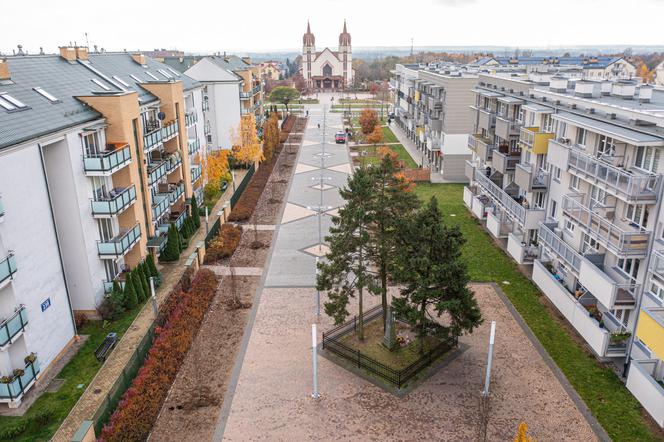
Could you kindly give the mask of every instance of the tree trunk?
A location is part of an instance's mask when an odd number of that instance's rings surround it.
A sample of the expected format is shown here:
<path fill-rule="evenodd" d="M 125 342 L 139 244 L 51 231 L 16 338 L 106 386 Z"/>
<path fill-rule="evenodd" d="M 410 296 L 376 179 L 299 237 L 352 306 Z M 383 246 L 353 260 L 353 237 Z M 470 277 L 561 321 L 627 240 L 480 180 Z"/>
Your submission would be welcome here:
<path fill-rule="evenodd" d="M 359 308 L 358 319 L 358 338 L 360 341 L 364 341 L 364 329 L 363 306 L 363 290 L 360 286 L 358 293 Z"/>
<path fill-rule="evenodd" d="M 420 354 L 424 354 L 424 341 L 425 337 L 424 330 L 425 318 L 426 302 L 423 301 L 421 305 L 420 316 L 419 321 L 420 319 L 420 346 L 419 350 Z"/>
<path fill-rule="evenodd" d="M 387 270 L 385 264 L 381 264 L 380 274 L 381 282 L 381 298 L 383 310 L 382 314 L 383 316 L 383 331 L 384 333 L 386 328 L 387 312 Z"/>

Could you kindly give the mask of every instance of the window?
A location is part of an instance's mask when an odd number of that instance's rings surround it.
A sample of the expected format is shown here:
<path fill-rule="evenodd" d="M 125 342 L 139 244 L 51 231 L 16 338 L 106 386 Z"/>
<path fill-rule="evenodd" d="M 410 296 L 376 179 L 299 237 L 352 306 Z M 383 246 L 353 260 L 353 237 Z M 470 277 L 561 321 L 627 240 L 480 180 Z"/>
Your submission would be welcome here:
<path fill-rule="evenodd" d="M 155 75 L 148 71 L 146 71 L 146 74 L 153 79 L 157 81 L 159 81 L 159 78 L 155 76 Z"/>
<path fill-rule="evenodd" d="M 104 263 L 107 280 L 109 282 L 113 280 L 117 277 L 119 273 L 119 269 L 117 263 L 113 260 L 103 260 Z"/>
<path fill-rule="evenodd" d="M 561 169 L 555 166 L 552 166 L 552 172 L 553 178 L 556 182 L 560 183 L 561 181 Z"/>
<path fill-rule="evenodd" d="M 103 219 L 98 219 L 98 224 L 100 239 L 102 241 L 108 241 L 114 237 L 113 231 L 113 227 L 110 219 L 106 218 L 101 218 Z"/>
<path fill-rule="evenodd" d="M 579 191 L 580 185 L 580 179 L 578 176 L 572 175 L 570 181 L 570 188 L 574 190 Z"/>
<path fill-rule="evenodd" d="M 630 314 L 630 310 L 626 309 L 613 309 L 615 310 L 611 310 L 611 312 L 616 319 L 624 326 L 627 327 Z"/>
<path fill-rule="evenodd" d="M 129 87 L 129 84 L 124 81 L 124 80 L 117 76 L 115 76 L 111 77 L 125 87 Z"/>
<path fill-rule="evenodd" d="M 173 69 L 169 67 L 168 66 L 167 70 L 177 77 L 180 77 L 181 75 L 180 73 Z"/>
<path fill-rule="evenodd" d="M 582 252 L 584 255 L 587 254 L 595 254 L 599 253 L 599 244 L 596 240 L 585 234 L 584 235 L 584 239 L 583 243 Z"/>
<path fill-rule="evenodd" d="M 0 93 L 0 106 L 9 111 L 26 108 L 28 107 L 24 103 L 8 94 L 9 93 Z"/>
<path fill-rule="evenodd" d="M 537 208 L 542 208 L 544 207 L 545 199 L 545 192 L 539 192 L 534 194 L 534 206 Z"/>
<path fill-rule="evenodd" d="M 36 87 L 32 89 L 34 90 L 42 96 L 48 100 L 53 103 L 56 103 L 60 101 L 52 95 L 46 91 L 39 87 Z"/>
<path fill-rule="evenodd" d="M 162 69 L 158 69 L 158 72 L 162 74 L 166 79 L 171 79 L 174 77 L 171 74 Z"/>
<path fill-rule="evenodd" d="M 656 172 L 658 168 L 660 153 L 659 149 L 651 147 L 638 146 L 637 151 L 635 165 L 640 168 L 652 172 Z"/>
<path fill-rule="evenodd" d="M 657 279 L 653 278 L 651 279 L 650 288 L 650 293 L 652 294 L 659 299 L 659 300 L 664 301 L 664 284 Z"/>
<path fill-rule="evenodd" d="M 550 114 L 544 114 L 542 117 L 542 122 L 541 126 L 543 131 L 546 132 L 552 132 L 552 128 L 553 124 Z"/>
<path fill-rule="evenodd" d="M 0 106 L 2 106 L 5 110 L 9 111 L 16 110 L 17 108 L 9 102 L 2 98 L 0 98 Z"/>
<path fill-rule="evenodd" d="M 615 151 L 616 147 L 615 145 L 615 141 L 612 137 L 608 137 L 604 135 L 600 135 L 599 140 L 597 152 L 597 158 L 607 157 L 611 157 L 615 156 Z"/>
<path fill-rule="evenodd" d="M 130 74 L 130 77 L 134 80 L 139 83 L 140 83 L 144 82 L 135 75 L 131 74 Z"/>
<path fill-rule="evenodd" d="M 566 131 L 567 125 L 566 123 L 561 121 L 557 121 L 556 133 L 556 137 L 559 138 L 566 138 Z"/>
<path fill-rule="evenodd" d="M 647 224 L 648 216 L 648 211 L 647 206 L 643 205 L 631 204 L 625 205 L 625 218 L 631 221 L 637 225 L 643 227 Z"/>
<path fill-rule="evenodd" d="M 596 186 L 591 186 L 590 204 L 591 208 L 598 207 L 604 207 L 606 204 L 606 191 Z"/>
<path fill-rule="evenodd" d="M 100 136 L 99 132 L 91 132 L 82 134 L 82 142 L 83 146 L 86 156 L 96 156 L 100 154 L 102 150 Z"/>
<path fill-rule="evenodd" d="M 575 225 L 570 219 L 566 218 L 564 222 L 564 229 L 568 231 L 569 233 L 573 233 L 575 229 Z"/>
<path fill-rule="evenodd" d="M 554 200 L 552 200 L 551 203 L 551 207 L 550 214 L 552 218 L 556 218 L 557 204 L 558 203 Z"/>
<path fill-rule="evenodd" d="M 618 259 L 618 268 L 629 277 L 633 279 L 637 278 L 640 262 L 640 260 L 633 258 L 628 259 Z"/>
<path fill-rule="evenodd" d="M 575 144 L 580 147 L 585 148 L 587 133 L 586 129 L 582 128 L 577 128 L 576 136 L 575 140 Z"/>
<path fill-rule="evenodd" d="M 100 81 L 96 79 L 91 79 L 91 81 L 103 89 L 107 91 L 110 91 L 110 88 L 106 85 Z"/>

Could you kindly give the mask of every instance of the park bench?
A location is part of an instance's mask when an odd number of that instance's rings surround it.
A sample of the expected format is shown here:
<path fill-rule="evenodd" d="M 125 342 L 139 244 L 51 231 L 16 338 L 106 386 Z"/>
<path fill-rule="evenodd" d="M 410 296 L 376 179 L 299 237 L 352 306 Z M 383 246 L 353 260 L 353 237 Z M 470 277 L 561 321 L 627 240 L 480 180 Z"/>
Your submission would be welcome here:
<path fill-rule="evenodd" d="M 95 351 L 95 355 L 96 359 L 100 362 L 104 362 L 116 344 L 117 342 L 117 334 L 113 332 L 107 334 L 103 341 Z"/>

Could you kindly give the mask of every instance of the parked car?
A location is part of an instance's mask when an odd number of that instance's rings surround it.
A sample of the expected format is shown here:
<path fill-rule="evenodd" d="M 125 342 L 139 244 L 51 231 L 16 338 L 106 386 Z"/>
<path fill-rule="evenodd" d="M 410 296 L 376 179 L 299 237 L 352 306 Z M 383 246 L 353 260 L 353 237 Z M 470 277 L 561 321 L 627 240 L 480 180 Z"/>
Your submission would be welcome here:
<path fill-rule="evenodd" d="M 340 131 L 335 134 L 335 142 L 338 144 L 342 144 L 346 142 L 346 138 L 347 136 L 346 132 L 342 131 Z"/>

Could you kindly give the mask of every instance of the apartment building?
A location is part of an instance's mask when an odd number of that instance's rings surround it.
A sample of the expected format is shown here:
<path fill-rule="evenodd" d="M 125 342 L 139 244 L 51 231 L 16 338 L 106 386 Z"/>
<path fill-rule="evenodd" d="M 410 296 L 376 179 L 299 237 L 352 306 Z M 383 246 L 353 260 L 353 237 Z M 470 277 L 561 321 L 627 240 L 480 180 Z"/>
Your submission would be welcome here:
<path fill-rule="evenodd" d="M 532 279 L 599 358 L 630 364 L 627 386 L 661 426 L 664 421 L 664 390 L 661 385 L 664 369 L 661 346 L 664 341 L 664 296 L 661 261 L 664 229 L 662 210 L 662 174 L 664 170 L 660 157 L 664 142 L 664 92 L 631 80 L 597 81 L 531 74 L 520 79 L 497 75 L 480 75 L 476 90 L 475 133 L 468 138 L 475 157 L 467 165 L 467 173 L 472 182 L 464 191 L 464 202 L 475 216 L 486 221 L 486 227 L 506 248 L 509 254 L 520 264 L 532 266 Z"/>
<path fill-rule="evenodd" d="M 549 72 L 554 69 L 560 72 L 564 72 L 575 77 L 577 76 L 586 79 L 600 80 L 615 79 L 631 79 L 636 77 L 636 66 L 629 61 L 622 57 L 604 56 L 569 56 L 565 57 L 551 56 L 504 56 L 502 57 L 483 57 L 470 64 L 475 67 L 494 69 L 522 69 L 526 72 Z"/>
<path fill-rule="evenodd" d="M 261 129 L 264 116 L 263 105 L 263 91 L 260 66 L 251 64 L 250 59 L 233 56 L 215 56 L 204 57 L 185 71 L 185 74 L 201 83 L 206 111 L 206 118 L 204 124 L 207 146 L 211 149 L 230 149 L 233 143 L 232 133 L 239 128 L 241 115 L 253 114 L 256 120 L 257 128 Z"/>
<path fill-rule="evenodd" d="M 141 54 L 115 53 L 89 53 L 84 47 L 62 47 L 59 55 L 17 56 L 0 60 L 0 222 L 0 315 L 5 318 L 0 327 L 0 375 L 7 375 L 17 368 L 25 368 L 26 378 L 14 384 L 0 384 L 0 401 L 16 407 L 40 370 L 46 370 L 70 344 L 75 334 L 73 310 L 93 314 L 113 282 L 151 253 L 157 257 L 165 244 L 168 225 L 182 226 L 188 210 L 188 199 L 203 187 L 202 164 L 202 89 L 199 83 Z"/>
<path fill-rule="evenodd" d="M 395 120 L 422 153 L 422 162 L 436 172 L 440 172 L 446 181 L 465 182 L 464 167 L 466 161 L 470 159 L 471 153 L 467 147 L 467 137 L 472 128 L 471 114 L 468 109 L 474 97 L 472 89 L 477 82 L 477 74 L 442 69 L 426 68 L 415 65 L 397 65 L 391 85 L 395 93 Z"/>

